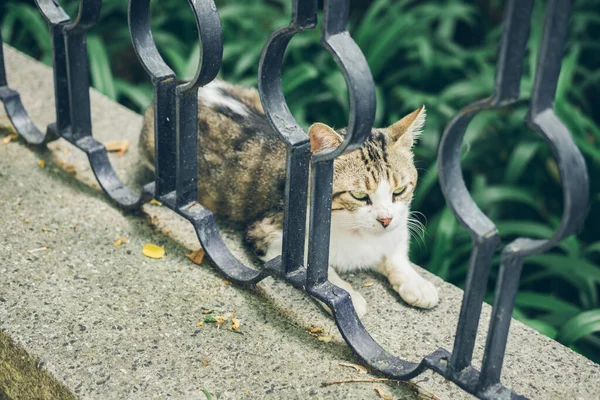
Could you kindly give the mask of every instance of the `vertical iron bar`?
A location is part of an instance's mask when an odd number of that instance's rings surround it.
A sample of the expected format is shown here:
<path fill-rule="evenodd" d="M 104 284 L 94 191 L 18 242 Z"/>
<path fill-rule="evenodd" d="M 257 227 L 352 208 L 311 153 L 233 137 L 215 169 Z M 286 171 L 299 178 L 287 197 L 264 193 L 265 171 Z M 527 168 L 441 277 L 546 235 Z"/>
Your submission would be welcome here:
<path fill-rule="evenodd" d="M 175 191 L 176 187 L 177 157 L 176 143 L 177 139 L 176 116 L 176 80 L 172 75 L 165 78 L 157 79 L 154 85 L 154 108 L 155 122 L 154 129 L 155 151 L 155 197 L 159 198 L 171 192 Z"/>
<path fill-rule="evenodd" d="M 304 266 L 304 258 L 306 234 L 306 220 L 308 188 L 307 183 L 309 178 L 310 152 L 310 142 L 304 142 L 291 147 L 287 151 L 287 160 L 286 165 L 287 177 L 285 186 L 283 235 L 282 252 L 282 264 L 286 274 L 291 273 Z"/>
<path fill-rule="evenodd" d="M 65 45 L 64 24 L 56 25 L 50 24 L 50 31 L 53 49 L 53 68 L 56 117 L 56 127 L 59 132 L 65 132 L 71 125 L 69 90 L 66 49 Z"/>
<path fill-rule="evenodd" d="M 497 68 L 496 72 L 493 97 L 496 104 L 504 104 L 515 100 L 519 97 L 520 85 L 528 38 L 530 33 L 531 17 L 533 9 L 534 0 L 508 0 L 502 26 L 503 32 L 498 54 Z"/>
<path fill-rule="evenodd" d="M 569 17 L 572 5 L 572 0 L 549 0 L 547 6 L 547 12 L 544 24 L 544 29 L 542 37 L 542 43 L 538 59 L 531 101 L 531 105 L 530 114 L 535 115 L 548 108 L 552 108 L 561 68 L 563 55 L 568 28 Z"/>
<path fill-rule="evenodd" d="M 198 105 L 197 88 L 192 88 L 188 90 L 183 90 L 177 89 L 176 105 L 177 111 L 177 148 L 176 196 L 176 206 L 180 207 L 197 200 L 198 152 Z"/>
<path fill-rule="evenodd" d="M 67 59 L 70 111 L 71 130 L 68 133 L 68 138 L 75 141 L 86 136 L 91 136 L 90 96 L 89 69 L 86 44 L 86 31 L 80 31 L 78 32 L 68 32 L 65 36 L 65 43 Z"/>
<path fill-rule="evenodd" d="M 473 351 L 476 339 L 482 306 L 487 289 L 487 284 L 491 267 L 491 263 L 494 252 L 500 241 L 497 233 L 494 230 L 494 235 L 488 238 L 480 238 L 481 240 L 477 242 L 472 250 L 466 282 L 455 339 L 454 345 L 450 362 L 450 367 L 452 371 L 457 373 L 471 365 Z"/>
<path fill-rule="evenodd" d="M 487 337 L 481 372 L 480 385 L 481 390 L 484 391 L 496 384 L 500 382 L 502 368 L 515 299 L 516 294 L 518 290 L 523 261 L 522 257 L 507 257 L 506 254 L 510 252 L 505 250 L 502 255 L 502 259 L 495 294 L 492 314 Z"/>
<path fill-rule="evenodd" d="M 332 195 L 333 179 L 333 160 L 325 160 L 323 161 L 313 162 L 311 168 L 311 191 L 310 210 L 308 262 L 307 273 L 307 286 L 312 287 L 327 281 L 328 277 L 329 251 Z"/>
<path fill-rule="evenodd" d="M 0 87 L 4 86 L 8 86 L 4 62 L 3 43 L 1 33 L 1 28 L 0 30 Z"/>

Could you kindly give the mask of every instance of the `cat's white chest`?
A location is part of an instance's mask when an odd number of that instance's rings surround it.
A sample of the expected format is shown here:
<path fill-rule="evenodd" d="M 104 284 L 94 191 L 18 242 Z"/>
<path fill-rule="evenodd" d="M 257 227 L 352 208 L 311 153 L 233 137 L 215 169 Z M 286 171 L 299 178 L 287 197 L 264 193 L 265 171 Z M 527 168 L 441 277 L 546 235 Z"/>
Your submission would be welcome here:
<path fill-rule="evenodd" d="M 341 273 L 357 270 L 374 268 L 382 262 L 383 258 L 406 247 L 406 239 L 401 229 L 380 235 L 363 235 L 355 234 L 351 232 L 332 229 L 330 244 L 330 257 L 329 264 Z"/>

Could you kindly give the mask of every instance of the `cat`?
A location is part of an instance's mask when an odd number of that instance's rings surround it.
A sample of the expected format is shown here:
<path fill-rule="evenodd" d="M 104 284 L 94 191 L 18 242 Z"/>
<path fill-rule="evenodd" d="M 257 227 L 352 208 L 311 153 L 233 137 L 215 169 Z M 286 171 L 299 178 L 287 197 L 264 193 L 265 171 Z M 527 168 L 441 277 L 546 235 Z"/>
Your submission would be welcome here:
<path fill-rule="evenodd" d="M 386 276 L 392 287 L 407 304 L 420 308 L 427 309 L 435 307 L 439 302 L 438 291 L 434 285 L 419 275 L 409 260 L 409 233 L 410 206 L 417 180 L 417 171 L 414 165 L 412 148 L 425 122 L 426 109 L 422 106 L 387 128 L 375 129 L 361 148 L 336 159 L 334 165 L 329 280 L 350 293 L 357 314 L 362 317 L 366 312 L 366 300 L 337 274 L 361 270 L 374 270 Z M 255 89 L 216 80 L 199 89 L 198 96 L 198 198 L 200 203 L 217 214 L 246 225 L 246 239 L 260 258 L 265 261 L 281 254 L 283 213 L 283 197 L 285 181 L 285 147 L 265 117 L 258 93 Z M 337 131 L 322 123 L 315 123 L 308 130 L 312 152 L 339 145 L 343 140 L 345 129 Z M 154 109 L 152 105 L 146 110 L 139 146 L 141 158 L 152 170 L 154 163 Z"/>

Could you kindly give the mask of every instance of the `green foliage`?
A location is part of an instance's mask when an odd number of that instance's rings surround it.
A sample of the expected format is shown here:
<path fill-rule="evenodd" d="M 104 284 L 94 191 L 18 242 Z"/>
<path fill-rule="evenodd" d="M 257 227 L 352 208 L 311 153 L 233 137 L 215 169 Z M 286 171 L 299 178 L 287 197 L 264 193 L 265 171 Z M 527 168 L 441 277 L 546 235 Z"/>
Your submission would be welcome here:
<path fill-rule="evenodd" d="M 483 0 L 475 3 L 464 0 L 413 1 L 409 0 L 353 0 L 350 31 L 367 58 L 377 85 L 377 126 L 386 126 L 425 103 L 429 117 L 422 138 L 415 150 L 420 178 L 412 207 L 426 214 L 428 223 L 424 244 L 413 241 L 412 259 L 452 283 L 463 286 L 470 253 L 470 237 L 446 207 L 437 182 L 436 151 L 443 128 L 461 107 L 491 94 L 495 72 L 495 62 L 504 0 Z M 586 158 L 591 179 L 591 207 L 585 227 L 549 253 L 527 259 L 513 316 L 526 324 L 600 362 L 600 303 L 597 296 L 600 279 L 600 228 L 593 223 L 599 218 L 600 182 L 592 179 L 600 174 L 600 115 L 596 106 L 600 89 L 600 0 L 580 0 L 575 3 L 569 39 L 554 106 Z M 497 224 L 504 244 L 519 236 L 548 239 L 558 227 L 562 210 L 562 195 L 557 167 L 548 147 L 524 122 L 541 34 L 544 2 L 537 2 L 521 88 L 523 101 L 513 107 L 482 113 L 473 120 L 464 138 L 463 169 L 467 183 L 478 204 Z M 283 83 L 289 106 L 299 123 L 305 127 L 317 120 L 338 127 L 346 125 L 348 104 L 344 78 L 328 53 L 319 46 L 319 29 L 303 32 L 291 41 L 284 64 Z M 88 41 L 91 81 L 100 92 L 140 112 L 153 100 L 150 81 L 133 54 L 126 21 L 126 0 L 104 0 L 101 22 L 91 30 Z M 221 78 L 256 86 L 257 66 L 264 42 L 275 29 L 289 23 L 291 0 L 220 0 L 217 4 L 224 29 L 225 45 Z M 184 0 L 153 2 L 153 32 L 161 54 L 181 79 L 193 77 L 199 55 L 194 19 Z M 8 0 L 1 5 L 3 40 L 45 62 L 51 64 L 51 48 L 45 21 L 29 0 Z M 491 300 L 499 261 L 496 257 L 487 299 Z M 70 15 L 76 15 L 78 5 L 74 0 L 62 2 Z"/>

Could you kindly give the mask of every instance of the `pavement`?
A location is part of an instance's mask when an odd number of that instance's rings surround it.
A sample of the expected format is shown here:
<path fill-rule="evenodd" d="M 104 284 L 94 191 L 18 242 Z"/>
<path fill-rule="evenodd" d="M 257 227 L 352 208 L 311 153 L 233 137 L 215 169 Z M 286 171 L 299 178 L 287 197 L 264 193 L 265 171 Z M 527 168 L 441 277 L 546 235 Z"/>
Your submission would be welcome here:
<path fill-rule="evenodd" d="M 396 399 L 462 399 L 473 398 L 429 371 L 414 379 L 412 385 L 392 382 L 354 382 L 323 386 L 324 381 L 374 378 L 340 363 L 359 363 L 341 337 L 332 319 L 306 294 L 270 277 L 251 289 L 230 285 L 210 264 L 195 265 L 185 255 L 199 246 L 191 225 L 166 208 L 152 204 L 133 214 L 120 211 L 101 193 L 83 154 L 61 139 L 40 150 L 15 140 L 0 146 L 0 374 L 0 396 L 17 399 L 207 398 L 234 399 L 379 399 L 375 387 Z M 367 299 L 368 311 L 362 322 L 377 341 L 394 354 L 415 362 L 442 346 L 451 350 L 463 292 L 458 288 L 424 272 L 439 287 L 441 302 L 433 311 L 423 311 L 406 306 L 379 276 L 363 272 L 348 279 Z M 503 383 L 518 393 L 534 399 L 600 399 L 600 366 L 520 323 L 513 320 L 503 373 Z M 122 156 L 111 154 L 113 164 L 123 180 L 138 190 L 146 175 L 140 167 L 136 147 L 142 117 L 92 91 L 93 135 L 101 141 L 130 140 L 131 148 Z M 19 91 L 30 115 L 41 128 L 52 122 L 54 102 L 51 69 L 4 45 L 9 85 Z M 250 263 L 236 228 L 222 224 L 221 231 L 234 254 Z M 473 363 L 479 368 L 491 308 L 485 305 Z M 220 325 L 205 322 L 204 310 L 215 310 L 212 315 L 230 316 L 232 312 L 241 323 L 237 331 L 232 330 L 230 320 Z M 151 243 L 165 247 L 166 257 L 152 260 L 142 254 L 143 245 Z M 0 141 L 12 130 L 3 109 L 0 113 Z M 126 238 L 128 242 L 115 247 L 118 238 Z"/>

